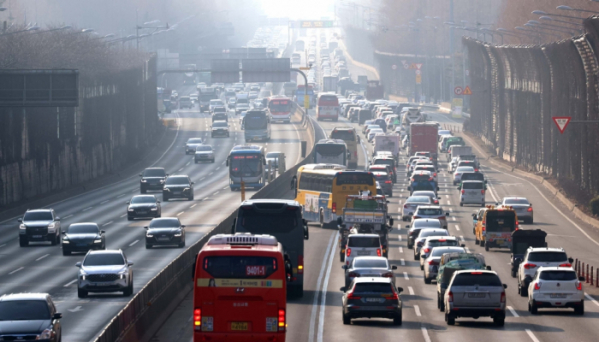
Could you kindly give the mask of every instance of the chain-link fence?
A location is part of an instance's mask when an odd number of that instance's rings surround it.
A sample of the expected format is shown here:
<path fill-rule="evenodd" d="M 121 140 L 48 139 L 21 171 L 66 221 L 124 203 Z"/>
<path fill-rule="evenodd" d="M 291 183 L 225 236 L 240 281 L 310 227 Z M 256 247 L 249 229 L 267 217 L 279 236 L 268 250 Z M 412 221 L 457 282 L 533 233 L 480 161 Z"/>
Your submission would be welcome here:
<path fill-rule="evenodd" d="M 598 76 L 599 16 L 584 20 L 585 34 L 542 46 L 495 46 L 466 37 L 462 40 L 469 53 L 471 85 L 473 93 L 471 101 L 471 117 L 468 127 L 469 131 L 480 136 L 483 141 L 494 149 L 498 156 L 526 169 L 554 176 L 572 194 L 585 201 L 598 193 L 599 187 L 599 122 L 599 80 Z M 563 134 L 559 132 L 551 117 L 570 116 L 572 121 Z"/>

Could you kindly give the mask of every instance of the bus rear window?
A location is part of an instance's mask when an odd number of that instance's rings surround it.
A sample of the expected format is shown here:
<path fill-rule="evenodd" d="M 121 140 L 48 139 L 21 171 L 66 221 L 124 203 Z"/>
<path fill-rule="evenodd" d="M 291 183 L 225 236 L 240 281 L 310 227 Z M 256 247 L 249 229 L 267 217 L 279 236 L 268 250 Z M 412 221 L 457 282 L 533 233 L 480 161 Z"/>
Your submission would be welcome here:
<path fill-rule="evenodd" d="M 346 141 L 355 141 L 355 134 L 353 131 L 347 130 L 333 130 L 330 135 L 331 140 L 332 139 L 340 139 Z"/>
<path fill-rule="evenodd" d="M 214 278 L 235 279 L 265 279 L 277 271 L 278 267 L 277 260 L 271 257 L 247 256 L 209 256 L 204 258 L 203 263 L 203 268 L 208 274 Z"/>
<path fill-rule="evenodd" d="M 320 97 L 318 101 L 318 106 L 339 106 L 339 104 L 337 96 L 333 95 L 324 95 Z"/>
<path fill-rule="evenodd" d="M 337 185 L 355 184 L 370 185 L 374 185 L 374 177 L 372 174 L 364 172 L 347 173 L 343 172 L 336 175 L 337 181 Z"/>
<path fill-rule="evenodd" d="M 488 211 L 486 217 L 486 230 L 489 232 L 513 232 L 515 229 L 515 212 L 511 211 Z"/>
<path fill-rule="evenodd" d="M 321 155 L 326 156 L 336 156 L 341 154 L 345 152 L 346 148 L 344 145 L 322 144 L 324 145 L 316 145 L 316 152 Z"/>
<path fill-rule="evenodd" d="M 262 212 L 259 210 L 253 208 L 251 209 L 241 209 L 239 220 L 241 220 L 241 229 L 236 229 L 236 232 L 248 232 L 254 234 L 268 234 L 287 233 L 291 232 L 298 227 L 299 223 L 298 214 L 298 210 L 282 210 L 278 212 L 274 210 L 269 210 Z"/>
<path fill-rule="evenodd" d="M 387 283 L 359 283 L 355 285 L 353 292 L 356 293 L 394 293 L 394 291 L 391 284 Z"/>

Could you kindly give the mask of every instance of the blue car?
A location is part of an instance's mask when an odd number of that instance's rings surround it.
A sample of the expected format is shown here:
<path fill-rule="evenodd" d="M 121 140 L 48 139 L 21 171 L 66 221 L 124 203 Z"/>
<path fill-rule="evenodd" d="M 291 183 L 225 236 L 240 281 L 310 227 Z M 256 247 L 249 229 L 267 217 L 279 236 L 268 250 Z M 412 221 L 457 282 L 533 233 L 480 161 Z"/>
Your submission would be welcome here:
<path fill-rule="evenodd" d="M 416 191 L 434 191 L 435 193 L 439 190 L 438 185 L 431 173 L 428 171 L 417 171 L 411 175 L 410 181 L 410 185 L 408 187 L 408 191 L 410 191 L 410 194 Z"/>

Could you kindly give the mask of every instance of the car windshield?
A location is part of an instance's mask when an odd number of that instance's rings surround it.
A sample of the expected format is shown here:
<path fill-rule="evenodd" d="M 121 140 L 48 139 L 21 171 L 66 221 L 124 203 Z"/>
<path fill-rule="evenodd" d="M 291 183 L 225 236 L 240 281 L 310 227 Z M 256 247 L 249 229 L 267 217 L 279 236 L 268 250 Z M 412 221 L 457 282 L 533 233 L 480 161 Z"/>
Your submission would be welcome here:
<path fill-rule="evenodd" d="M 226 127 L 229 125 L 225 122 L 214 122 L 212 126 L 215 127 Z"/>
<path fill-rule="evenodd" d="M 501 288 L 502 284 L 498 276 L 495 274 L 480 272 L 474 272 L 470 273 L 464 273 L 456 275 L 453 281 L 452 286 L 472 286 L 476 285 L 483 286 L 497 286 Z"/>
<path fill-rule="evenodd" d="M 69 226 L 67 233 L 72 234 L 96 234 L 100 231 L 99 230 L 98 226 L 94 224 L 74 224 Z"/>
<path fill-rule="evenodd" d="M 505 199 L 503 204 L 508 205 L 519 204 L 524 205 L 528 205 L 530 204 L 528 200 L 523 198 L 521 199 Z"/>
<path fill-rule="evenodd" d="M 349 239 L 348 243 L 348 247 L 374 248 L 376 248 L 380 247 L 380 241 L 379 237 L 359 236 L 350 236 Z"/>
<path fill-rule="evenodd" d="M 443 212 L 441 208 L 419 208 L 415 214 L 416 216 L 418 215 L 437 216 L 443 216 Z"/>
<path fill-rule="evenodd" d="M 463 189 L 474 189 L 479 190 L 484 188 L 484 184 L 481 182 L 467 182 L 463 183 Z"/>
<path fill-rule="evenodd" d="M 212 151 L 212 147 L 209 145 L 200 145 L 196 147 L 196 151 Z"/>
<path fill-rule="evenodd" d="M 200 138 L 192 138 L 187 141 L 188 144 L 200 144 L 202 143 L 202 139 Z"/>
<path fill-rule="evenodd" d="M 51 221 L 53 220 L 52 213 L 48 211 L 49 212 L 29 212 L 25 213 L 23 220 L 28 221 Z"/>
<path fill-rule="evenodd" d="M 415 220 L 412 226 L 414 228 L 441 228 L 441 224 L 439 220 L 417 220 L 419 219 Z"/>
<path fill-rule="evenodd" d="M 386 260 L 382 259 L 366 259 L 356 258 L 353 264 L 353 268 L 388 268 L 388 265 Z"/>
<path fill-rule="evenodd" d="M 189 185 L 189 179 L 186 177 L 168 177 L 166 181 L 166 185 Z"/>
<path fill-rule="evenodd" d="M 90 254 L 85 257 L 83 264 L 85 266 L 103 266 L 120 265 L 124 265 L 125 263 L 124 259 L 122 255 L 118 253 L 101 253 L 97 254 Z"/>
<path fill-rule="evenodd" d="M 457 253 L 464 252 L 464 248 L 433 248 L 431 255 L 434 257 L 441 257 L 443 254 L 448 253 Z M 458 245 L 457 241 L 453 240 L 448 240 L 450 241 L 440 242 L 436 245 L 438 246 L 458 246 Z M 433 245 L 429 244 L 429 247 L 435 247 L 437 246 Z"/>
<path fill-rule="evenodd" d="M 181 226 L 181 225 L 178 219 L 174 218 L 165 218 L 161 219 L 155 219 L 151 221 L 149 227 L 152 228 L 176 228 Z"/>
<path fill-rule="evenodd" d="M 465 167 L 467 166 L 461 166 L 463 167 L 458 167 L 456 170 L 456 172 L 474 172 L 474 168 L 469 166 Z"/>
<path fill-rule="evenodd" d="M 534 262 L 567 262 L 567 257 L 566 253 L 562 252 L 532 252 L 534 253 L 529 253 L 527 260 L 527 261 Z"/>
<path fill-rule="evenodd" d="M 552 281 L 567 281 L 576 280 L 577 276 L 575 271 L 569 271 L 553 270 L 551 271 L 542 271 L 539 276 L 539 279 L 543 280 Z"/>
<path fill-rule="evenodd" d="M 44 300 L 8 300 L 0 302 L 0 321 L 22 321 L 45 320 L 51 319 L 47 302 Z"/>
<path fill-rule="evenodd" d="M 430 198 L 425 196 L 410 196 L 406 201 L 406 203 L 430 203 Z"/>
<path fill-rule="evenodd" d="M 271 152 L 266 154 L 266 158 L 278 158 L 280 154 L 280 152 Z"/>
<path fill-rule="evenodd" d="M 412 196 L 425 196 L 431 198 L 435 198 L 436 196 L 434 192 L 432 191 L 414 191 L 412 194 Z"/>
<path fill-rule="evenodd" d="M 210 100 L 210 105 L 223 105 L 223 104 L 222 100 Z"/>
<path fill-rule="evenodd" d="M 421 238 L 423 237 L 434 236 L 447 236 L 449 235 L 447 231 L 445 230 L 434 230 L 432 229 L 428 230 L 426 229 L 422 229 L 419 234 L 420 239 Z"/>
<path fill-rule="evenodd" d="M 131 203 L 131 204 L 150 203 L 154 203 L 156 202 L 156 198 L 153 196 L 136 196 L 132 198 Z"/>
<path fill-rule="evenodd" d="M 357 284 L 356 284 L 353 290 L 354 293 L 394 293 L 392 286 L 390 283 L 359 283 Z"/>
<path fill-rule="evenodd" d="M 145 169 L 143 173 L 143 177 L 165 177 L 166 175 L 164 169 Z"/>

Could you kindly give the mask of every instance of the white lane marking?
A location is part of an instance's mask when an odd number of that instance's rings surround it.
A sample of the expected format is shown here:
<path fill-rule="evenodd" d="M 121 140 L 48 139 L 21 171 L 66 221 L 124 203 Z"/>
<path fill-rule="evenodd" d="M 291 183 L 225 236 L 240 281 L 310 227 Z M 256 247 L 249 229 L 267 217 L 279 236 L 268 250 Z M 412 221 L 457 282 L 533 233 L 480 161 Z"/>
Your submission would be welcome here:
<path fill-rule="evenodd" d="M 128 245 L 131 246 L 132 246 L 139 242 L 139 240 L 135 240 L 135 241 Z"/>
<path fill-rule="evenodd" d="M 401 247 L 399 247 L 399 252 L 402 253 L 403 253 L 403 248 Z"/>
<path fill-rule="evenodd" d="M 209 199 L 209 197 L 207 197 L 202 200 L 205 201 Z"/>
<path fill-rule="evenodd" d="M 424 342 L 431 342 L 431 339 L 426 328 L 425 327 L 421 327 L 422 332 L 424 340 L 426 341 Z"/>
<path fill-rule="evenodd" d="M 8 274 L 11 275 L 15 273 L 20 271 L 21 270 L 25 268 L 23 267 L 19 267 L 18 269 L 14 270 Z"/>
<path fill-rule="evenodd" d="M 460 231 L 459 225 L 455 225 L 455 229 L 459 231 Z"/>
<path fill-rule="evenodd" d="M 77 280 L 77 279 L 71 281 L 70 282 L 64 285 L 64 287 L 68 287 L 78 281 Z"/>
<path fill-rule="evenodd" d="M 1 246 L 0 244 L 0 248 L 6 246 L 6 244 L 2 244 Z"/>
<path fill-rule="evenodd" d="M 316 318 L 316 314 L 318 303 L 318 293 L 320 290 L 321 282 L 324 274 L 327 257 L 325 256 L 329 255 L 335 235 L 333 234 L 330 239 L 323 260 L 317 282 L 316 295 L 315 293 L 312 306 L 312 310 L 310 319 L 309 336 L 309 342 L 314 342 L 314 331 Z"/>
<path fill-rule="evenodd" d="M 222 188 L 224 189 L 222 190 L 226 190 L 230 187 L 227 186 Z"/>
<path fill-rule="evenodd" d="M 187 163 L 186 166 L 190 165 L 191 161 Z"/>
<path fill-rule="evenodd" d="M 127 194 L 122 194 L 120 195 L 119 195 L 115 198 L 119 198 L 124 196 Z"/>
<path fill-rule="evenodd" d="M 413 287 L 409 286 L 408 285 L 408 290 L 410 295 L 414 295 L 414 292 Z"/>
<path fill-rule="evenodd" d="M 113 221 L 110 221 L 102 225 L 102 227 L 109 225 L 113 223 Z"/>
<path fill-rule="evenodd" d="M 452 208 L 448 208 L 449 212 L 453 212 L 453 209 Z"/>
<path fill-rule="evenodd" d="M 464 236 L 460 236 L 460 239 L 464 242 L 465 241 Z"/>
<path fill-rule="evenodd" d="M 464 249 L 466 253 L 470 253 L 470 251 L 468 247 L 464 247 Z"/>
<path fill-rule="evenodd" d="M 448 200 L 450 197 L 449 195 L 445 195 Z"/>
<path fill-rule="evenodd" d="M 199 180 L 202 181 L 207 177 L 204 177 Z"/>
<path fill-rule="evenodd" d="M 398 239 L 401 243 L 402 239 L 402 236 L 400 235 L 398 237 Z"/>
<path fill-rule="evenodd" d="M 69 309 L 67 310 L 74 313 L 76 312 L 83 311 L 82 306 L 78 306 L 73 309 Z"/>
<path fill-rule="evenodd" d="M 197 206 L 197 202 L 195 205 L 194 203 L 191 207 L 190 205 L 190 209 L 195 208 L 193 207 Z"/>
<path fill-rule="evenodd" d="M 519 317 L 519 316 L 515 310 L 514 311 L 513 307 L 509 306 L 507 306 L 507 308 L 514 317 Z"/>
<path fill-rule="evenodd" d="M 218 171 L 220 168 L 221 167 L 217 167 L 216 170 Z"/>
<path fill-rule="evenodd" d="M 407 280 L 409 280 L 408 273 L 407 272 L 403 272 L 404 278 Z"/>
<path fill-rule="evenodd" d="M 178 172 L 182 171 L 184 168 L 183 167 L 179 169 Z"/>
<path fill-rule="evenodd" d="M 87 210 L 93 209 L 93 207 L 89 207 L 84 209 L 83 208 L 82 212 L 89 211 Z"/>
<path fill-rule="evenodd" d="M 175 216 L 179 216 L 183 214 L 185 212 L 183 211 L 181 212 L 180 212 Z"/>
<path fill-rule="evenodd" d="M 448 199 L 447 201 L 447 205 L 451 205 L 451 203 Z"/>
<path fill-rule="evenodd" d="M 585 296 L 588 300 L 592 301 L 595 305 L 599 306 L 599 302 L 598 302 L 592 297 L 586 293 L 585 292 Z"/>
<path fill-rule="evenodd" d="M 400 259 L 401 265 L 401 266 L 405 266 L 405 259 Z"/>
<path fill-rule="evenodd" d="M 214 174 L 214 172 L 210 172 L 212 173 L 209 173 L 209 176 L 213 174 Z"/>
<path fill-rule="evenodd" d="M 532 340 L 534 342 L 540 342 L 532 332 L 530 329 L 525 329 L 525 331 Z"/>
<path fill-rule="evenodd" d="M 66 219 L 71 217 L 74 215 L 72 214 L 62 217 L 62 219 Z"/>
<path fill-rule="evenodd" d="M 414 305 L 414 309 L 416 314 L 418 317 L 422 316 L 418 305 Z"/>
<path fill-rule="evenodd" d="M 218 192 L 213 193 L 213 196 L 215 196 L 220 192 L 216 191 Z"/>
<path fill-rule="evenodd" d="M 322 342 L 323 340 L 325 314 L 326 302 L 326 298 L 328 291 L 328 285 L 330 277 L 333 262 L 338 241 L 338 239 L 334 239 L 329 262 L 325 278 L 323 282 L 322 289 L 322 295 L 320 307 L 319 322 L 318 331 L 317 342 Z"/>
<path fill-rule="evenodd" d="M 110 202 L 110 200 L 104 200 L 106 201 L 102 201 L 100 204 L 100 205 Z"/>
<path fill-rule="evenodd" d="M 44 255 L 36 259 L 35 261 L 38 261 L 43 259 L 49 256 L 51 254 L 48 254 Z"/>
<path fill-rule="evenodd" d="M 456 216 L 452 217 L 452 221 L 457 221 L 456 217 L 454 217 Z"/>
<path fill-rule="evenodd" d="M 490 191 L 489 191 L 495 202 L 498 202 L 498 199 L 499 197 L 496 191 L 496 190 L 492 184 L 487 180 L 487 184 L 488 186 Z"/>

